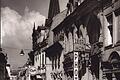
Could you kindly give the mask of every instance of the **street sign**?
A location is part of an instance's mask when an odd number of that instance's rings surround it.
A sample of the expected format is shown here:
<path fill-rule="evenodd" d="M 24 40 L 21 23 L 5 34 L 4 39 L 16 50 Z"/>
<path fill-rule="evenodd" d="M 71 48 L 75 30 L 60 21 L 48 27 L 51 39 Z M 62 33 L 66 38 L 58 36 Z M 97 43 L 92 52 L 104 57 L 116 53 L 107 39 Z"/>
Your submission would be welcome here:
<path fill-rule="evenodd" d="M 36 75 L 37 80 L 39 77 L 39 79 L 43 77 L 40 75 Z"/>
<path fill-rule="evenodd" d="M 78 59 L 79 57 L 78 52 L 74 52 L 74 80 L 78 80 Z"/>
<path fill-rule="evenodd" d="M 75 39 L 74 44 L 74 51 L 85 51 L 85 38 L 77 38 L 79 39 Z"/>

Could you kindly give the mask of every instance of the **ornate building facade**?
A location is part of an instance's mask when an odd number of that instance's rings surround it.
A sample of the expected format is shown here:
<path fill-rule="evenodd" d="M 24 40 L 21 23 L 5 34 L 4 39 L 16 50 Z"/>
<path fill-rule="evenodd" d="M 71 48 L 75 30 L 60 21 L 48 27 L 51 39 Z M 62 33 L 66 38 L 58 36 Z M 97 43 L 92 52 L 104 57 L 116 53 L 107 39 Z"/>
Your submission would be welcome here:
<path fill-rule="evenodd" d="M 35 76 L 35 78 L 39 79 L 46 80 L 45 77 L 46 73 L 45 72 L 45 65 L 46 63 L 45 52 L 43 51 L 46 46 L 47 48 L 47 31 L 46 27 L 42 25 L 43 26 L 38 26 L 36 30 L 35 28 L 35 23 L 34 25 L 32 37 L 33 39 L 33 50 L 31 54 L 33 53 L 35 54 L 31 56 L 34 56 L 33 60 L 34 58 L 33 62 L 34 61 L 33 67 L 34 66 L 37 70 L 34 76 Z"/>
<path fill-rule="evenodd" d="M 63 49 L 67 52 L 64 53 L 64 63 L 63 61 L 64 66 L 64 70 L 67 75 L 67 80 L 69 75 L 72 80 L 78 80 L 84 79 L 81 77 L 86 74 L 87 70 L 91 72 L 93 79 L 98 79 L 103 80 L 104 78 L 110 80 L 114 79 L 112 78 L 119 80 L 119 57 L 120 59 L 119 52 L 119 35 L 118 37 L 119 31 L 119 13 L 120 5 L 119 7 L 120 2 L 117 0 L 116 1 L 110 0 L 101 0 L 99 1 L 95 0 L 89 1 L 91 0 L 86 0 L 76 7 L 75 8 L 73 3 L 71 3 L 73 7 L 74 8 L 68 7 L 68 11 L 67 14 L 70 10 L 70 14 L 68 14 L 66 18 L 53 30 L 53 32 L 59 35 L 62 31 L 64 33 L 65 45 L 66 47 Z M 77 40 L 78 42 L 78 47 L 75 46 L 77 45 Z M 74 55 L 79 55 L 79 57 L 75 57 L 76 56 Z M 76 72 L 79 75 L 75 75 Z M 77 59 L 77 63 L 75 59 L 75 58 Z M 78 51 L 76 51 L 76 49 L 77 48 Z M 104 61 L 107 60 L 107 62 Z M 105 71 L 103 69 L 104 67 Z M 71 8 L 72 10 L 69 9 Z M 75 53 L 78 52 L 77 54 Z M 76 69 L 74 68 L 77 67 Z M 109 61 L 110 59 L 110 63 Z"/>
<path fill-rule="evenodd" d="M 119 80 L 120 78 L 120 64 L 120 51 L 119 53 L 120 47 L 119 43 L 120 35 L 119 37 L 120 23 L 120 1 L 118 0 L 69 0 L 67 6 L 67 10 L 60 12 L 59 5 L 59 1 L 57 0 L 50 0 L 50 3 L 48 15 L 48 19 L 46 19 L 46 22 L 44 27 L 46 32 L 47 37 L 44 39 L 48 41 L 45 43 L 43 38 L 42 37 L 42 35 L 40 35 L 40 39 L 34 36 L 38 33 L 33 33 L 33 46 L 37 46 L 38 47 L 33 47 L 34 52 L 35 51 L 34 61 L 35 66 L 37 66 L 41 65 L 41 59 L 45 58 L 45 80 L 82 80 L 86 79 L 87 80 L 112 80 L 114 79 Z M 33 31 L 38 31 L 39 34 L 41 34 L 42 27 L 36 30 L 34 27 Z M 42 42 L 46 44 L 43 47 L 39 47 L 43 45 Z M 43 57 L 39 57 L 43 54 L 46 55 Z M 38 46 L 37 41 L 40 42 Z M 42 39 L 42 41 L 38 41 L 39 39 L 41 40 Z M 38 57 L 40 60 L 37 61 Z"/>

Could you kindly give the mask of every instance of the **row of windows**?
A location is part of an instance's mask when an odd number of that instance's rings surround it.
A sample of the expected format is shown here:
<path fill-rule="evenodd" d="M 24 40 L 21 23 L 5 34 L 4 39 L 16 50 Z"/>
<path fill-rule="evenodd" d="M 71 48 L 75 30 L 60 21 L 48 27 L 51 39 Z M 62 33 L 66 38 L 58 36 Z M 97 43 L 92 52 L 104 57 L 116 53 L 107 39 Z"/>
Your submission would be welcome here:
<path fill-rule="evenodd" d="M 35 56 L 35 65 L 40 66 L 44 64 L 45 66 L 45 55 L 46 54 L 42 53 Z"/>
<path fill-rule="evenodd" d="M 106 16 L 107 21 L 109 24 L 110 25 L 104 27 L 108 27 L 109 31 L 110 31 L 111 41 L 113 43 L 118 43 L 116 42 L 120 41 L 120 34 L 119 36 L 120 32 L 120 13 L 119 15 L 114 12 L 112 13 L 111 14 Z"/>
<path fill-rule="evenodd" d="M 60 57 L 59 56 L 55 56 L 53 57 L 52 58 L 52 70 L 57 69 L 58 68 L 59 70 L 60 66 Z"/>
<path fill-rule="evenodd" d="M 54 32 L 54 40 L 53 38 L 54 41 L 52 42 L 63 41 L 64 41 L 64 33 L 62 32 L 58 33 L 60 34 L 55 34 Z"/>

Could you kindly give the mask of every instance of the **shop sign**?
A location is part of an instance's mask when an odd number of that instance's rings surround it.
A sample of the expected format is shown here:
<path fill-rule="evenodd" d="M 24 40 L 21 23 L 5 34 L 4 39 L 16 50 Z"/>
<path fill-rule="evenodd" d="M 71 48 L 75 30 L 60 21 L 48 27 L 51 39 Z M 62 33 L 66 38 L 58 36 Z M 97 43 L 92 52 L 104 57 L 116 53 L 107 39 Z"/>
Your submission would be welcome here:
<path fill-rule="evenodd" d="M 79 39 L 75 39 L 74 44 L 74 51 L 85 51 L 85 38 L 77 38 Z"/>
<path fill-rule="evenodd" d="M 79 57 L 78 53 L 79 52 L 74 52 L 74 80 L 78 80 L 78 55 Z"/>
<path fill-rule="evenodd" d="M 29 72 L 31 75 L 35 75 L 37 72 L 37 71 L 36 67 L 32 66 L 29 68 Z"/>
<path fill-rule="evenodd" d="M 41 75 L 36 75 L 37 80 L 39 77 L 39 79 L 42 78 Z"/>

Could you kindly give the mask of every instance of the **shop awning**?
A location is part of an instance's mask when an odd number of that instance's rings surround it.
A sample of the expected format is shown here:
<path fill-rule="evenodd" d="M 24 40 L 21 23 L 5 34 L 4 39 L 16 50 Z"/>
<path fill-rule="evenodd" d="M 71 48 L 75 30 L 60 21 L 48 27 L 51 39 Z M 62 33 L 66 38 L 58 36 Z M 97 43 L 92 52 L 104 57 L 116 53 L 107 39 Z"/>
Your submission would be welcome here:
<path fill-rule="evenodd" d="M 46 52 L 46 56 L 56 56 L 56 55 L 61 53 L 63 49 L 62 45 L 58 42 L 55 42 L 54 44 L 50 46 L 46 49 L 44 51 Z"/>

